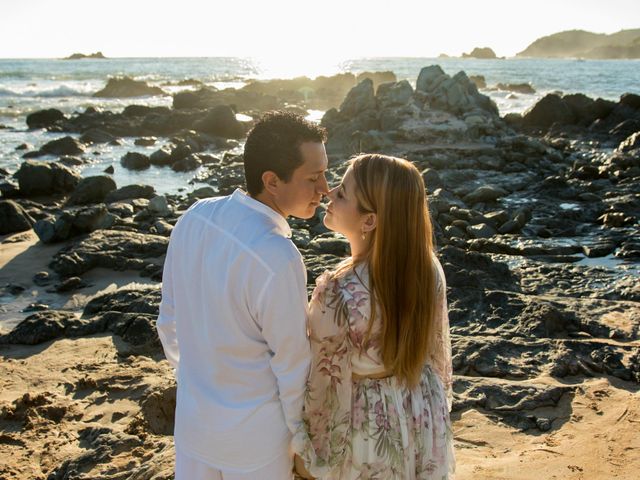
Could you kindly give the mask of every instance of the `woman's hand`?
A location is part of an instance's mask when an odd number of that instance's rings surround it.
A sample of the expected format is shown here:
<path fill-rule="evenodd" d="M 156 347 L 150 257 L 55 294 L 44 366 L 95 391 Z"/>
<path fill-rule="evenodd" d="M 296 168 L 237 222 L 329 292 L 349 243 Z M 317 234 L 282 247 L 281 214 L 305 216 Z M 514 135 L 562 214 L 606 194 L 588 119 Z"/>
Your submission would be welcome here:
<path fill-rule="evenodd" d="M 312 476 L 305 467 L 303 460 L 296 454 L 294 457 L 294 470 L 296 474 L 300 477 L 304 479 L 310 480 L 314 480 L 315 477 Z"/>

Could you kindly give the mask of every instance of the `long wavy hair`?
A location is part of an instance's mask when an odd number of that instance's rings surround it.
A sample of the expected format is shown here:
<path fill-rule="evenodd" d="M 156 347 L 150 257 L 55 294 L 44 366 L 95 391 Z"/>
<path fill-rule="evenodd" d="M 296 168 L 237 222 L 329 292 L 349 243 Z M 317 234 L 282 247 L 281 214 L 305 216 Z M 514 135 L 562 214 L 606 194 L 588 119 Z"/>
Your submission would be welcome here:
<path fill-rule="evenodd" d="M 364 255 L 356 259 L 352 258 L 341 266 L 340 271 L 352 268 L 366 261 L 369 269 L 369 288 L 372 295 L 372 308 L 367 338 L 371 333 L 376 315 L 380 316 L 381 324 L 380 337 L 381 353 L 385 368 L 408 387 L 418 385 L 435 329 L 431 326 L 435 315 L 436 291 L 436 274 L 433 256 L 432 226 L 426 198 L 425 186 L 421 174 L 413 164 L 403 159 L 377 154 L 363 154 L 351 159 L 350 164 L 356 185 L 355 194 L 361 213 L 375 213 L 377 220 L 376 228 L 369 236 L 368 247 Z"/>

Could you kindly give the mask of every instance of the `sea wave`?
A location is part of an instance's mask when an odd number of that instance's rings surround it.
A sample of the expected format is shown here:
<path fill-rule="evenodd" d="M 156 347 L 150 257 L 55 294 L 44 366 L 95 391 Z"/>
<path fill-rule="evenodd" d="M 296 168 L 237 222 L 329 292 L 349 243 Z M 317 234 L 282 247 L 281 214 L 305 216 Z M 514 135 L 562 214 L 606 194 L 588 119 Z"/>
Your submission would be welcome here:
<path fill-rule="evenodd" d="M 93 95 L 93 90 L 89 90 L 85 88 L 77 88 L 66 85 L 60 85 L 55 87 L 41 88 L 43 89 L 33 88 L 18 89 L 12 88 L 0 87 L 0 96 L 21 97 L 85 97 Z"/>

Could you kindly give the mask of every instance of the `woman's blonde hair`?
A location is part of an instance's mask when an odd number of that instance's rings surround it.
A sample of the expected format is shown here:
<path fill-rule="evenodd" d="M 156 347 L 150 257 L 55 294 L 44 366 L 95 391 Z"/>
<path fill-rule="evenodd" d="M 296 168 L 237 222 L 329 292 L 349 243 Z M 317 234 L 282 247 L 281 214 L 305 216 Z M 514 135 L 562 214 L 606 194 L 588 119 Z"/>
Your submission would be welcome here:
<path fill-rule="evenodd" d="M 393 373 L 397 379 L 411 387 L 418 384 L 435 329 L 432 327 L 436 298 L 436 273 L 432 258 L 433 253 L 432 226 L 426 198 L 425 187 L 421 174 L 413 164 L 403 159 L 377 154 L 363 154 L 351 159 L 350 166 L 356 185 L 355 194 L 361 213 L 375 213 L 377 221 L 375 230 L 371 232 L 366 253 L 360 258 L 350 260 L 348 267 L 355 267 L 357 263 L 367 262 L 369 269 L 369 287 L 373 298 L 369 330 L 370 335 L 377 308 L 381 319 L 380 342 L 382 359 L 387 370 Z"/>

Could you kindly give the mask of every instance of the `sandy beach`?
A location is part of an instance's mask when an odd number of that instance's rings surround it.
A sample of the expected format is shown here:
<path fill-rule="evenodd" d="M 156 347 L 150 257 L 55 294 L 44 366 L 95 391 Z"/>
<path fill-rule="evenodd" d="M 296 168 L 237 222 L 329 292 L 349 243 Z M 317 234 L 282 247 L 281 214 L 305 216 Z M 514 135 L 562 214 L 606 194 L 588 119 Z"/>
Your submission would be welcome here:
<path fill-rule="evenodd" d="M 115 334 L 101 334 L 83 338 L 58 340 L 37 345 L 0 345 L 0 449 L 2 453 L 1 479 L 36 480 L 51 478 L 102 479 L 170 479 L 173 473 L 172 408 L 175 396 L 173 371 L 160 353 L 150 356 L 131 355 L 129 345 Z M 531 479 L 635 479 L 640 468 L 640 386 L 613 377 L 589 378 L 584 376 L 566 377 L 562 382 L 547 376 L 540 376 L 531 382 L 536 385 L 571 385 L 576 393 L 564 395 L 555 407 L 544 407 L 528 412 L 533 415 L 555 418 L 549 432 L 523 432 L 502 422 L 489 412 L 473 408 L 453 415 L 458 479 L 526 480 Z M 0 266 L 3 280 L 25 281 L 27 273 L 44 268 L 53 248 L 37 244 L 33 234 L 19 234 L 5 239 L 0 245 Z M 91 276 L 95 291 L 124 286 L 141 280 L 136 274 L 100 271 Z M 80 297 L 57 299 L 65 307 L 83 304 Z M 55 469 L 59 476 L 49 476 Z"/>

